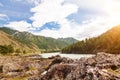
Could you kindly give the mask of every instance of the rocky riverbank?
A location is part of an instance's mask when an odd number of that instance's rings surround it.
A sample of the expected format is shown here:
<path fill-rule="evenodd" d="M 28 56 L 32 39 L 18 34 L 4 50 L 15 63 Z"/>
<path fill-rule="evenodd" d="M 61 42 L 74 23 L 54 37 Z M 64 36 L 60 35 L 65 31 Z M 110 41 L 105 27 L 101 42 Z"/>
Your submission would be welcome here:
<path fill-rule="evenodd" d="M 4 56 L 0 57 L 0 80 L 119 80 L 120 78 L 120 56 L 118 53 L 117 55 L 105 53 L 99 53 L 94 56 L 89 58 L 82 58 L 78 60 L 74 60 L 67 58 L 63 58 L 59 56 L 50 57 L 46 59 L 41 57 L 42 56 L 37 55 L 27 56 Z"/>

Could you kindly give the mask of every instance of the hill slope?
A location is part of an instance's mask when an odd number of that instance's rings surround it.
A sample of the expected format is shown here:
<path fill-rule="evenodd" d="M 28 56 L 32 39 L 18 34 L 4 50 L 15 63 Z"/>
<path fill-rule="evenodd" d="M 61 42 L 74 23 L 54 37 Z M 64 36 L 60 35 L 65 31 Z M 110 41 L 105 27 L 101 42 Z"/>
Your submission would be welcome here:
<path fill-rule="evenodd" d="M 71 53 L 73 53 L 86 54 L 84 53 L 88 54 L 100 52 L 104 52 L 115 53 L 120 53 L 120 26 L 117 26 L 115 27 L 110 30 L 109 30 L 105 33 L 104 33 L 101 35 L 97 37 L 88 39 L 81 41 L 78 42 L 63 49 L 62 52 Z"/>
<path fill-rule="evenodd" d="M 68 44 L 68 42 L 64 40 L 65 41 L 61 40 L 48 37 L 38 36 L 32 34 L 28 32 L 19 32 L 19 31 L 4 27 L 3 27 L 1 28 L 0 29 L 1 30 L 8 34 L 14 38 L 19 42 L 28 46 L 33 47 L 31 46 L 36 46 L 38 48 L 43 51 L 54 51 L 59 50 L 65 47 L 65 46 L 69 46 L 67 45 L 72 44 L 72 42 L 69 42 Z M 68 41 L 70 39 L 69 37 Z"/>
<path fill-rule="evenodd" d="M 28 46 L 24 44 L 23 44 L 18 41 L 13 37 L 6 33 L 0 30 L 0 45 L 4 46 L 5 45 L 10 45 L 14 47 L 14 50 L 18 50 L 19 48 L 20 52 L 26 51 L 29 52 L 33 53 L 31 52 L 36 52 L 38 49 L 39 48 L 33 45 L 32 46 Z"/>

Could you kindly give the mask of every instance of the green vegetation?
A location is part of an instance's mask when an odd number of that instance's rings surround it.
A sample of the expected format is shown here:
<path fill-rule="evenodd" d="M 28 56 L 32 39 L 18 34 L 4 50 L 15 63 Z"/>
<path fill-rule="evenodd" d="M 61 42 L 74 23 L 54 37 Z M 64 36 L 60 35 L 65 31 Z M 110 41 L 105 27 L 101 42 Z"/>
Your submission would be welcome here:
<path fill-rule="evenodd" d="M 120 53 L 120 26 L 116 26 L 118 27 L 115 27 L 103 34 L 97 37 L 92 38 L 83 40 L 76 43 L 74 43 L 74 44 L 64 48 L 63 50 L 62 48 L 62 52 L 66 53 L 70 53 L 85 54 L 93 54 L 98 52 L 102 52 L 115 53 L 117 54 Z"/>
<path fill-rule="evenodd" d="M 68 44 L 72 44 L 77 42 L 79 41 L 71 37 L 67 38 L 58 38 L 57 40 L 65 42 Z"/>
<path fill-rule="evenodd" d="M 2 46 L 0 44 L 0 53 L 4 55 L 9 53 L 13 53 L 14 52 L 14 48 L 10 45 L 6 45 Z"/>
<path fill-rule="evenodd" d="M 64 39 L 65 38 L 57 39 L 52 38 L 48 37 L 38 36 L 32 34 L 28 32 L 19 32 L 19 31 L 4 27 L 1 27 L 0 30 L 0 35 L 1 33 L 0 37 L 1 41 L 0 39 L 0 45 L 7 45 L 11 44 L 15 50 L 14 52 L 17 53 L 24 53 L 24 54 L 28 53 L 43 52 L 54 52 L 59 51 L 66 46 L 67 46 L 77 41 L 78 40 L 76 40 L 72 38 L 68 38 Z"/>
<path fill-rule="evenodd" d="M 35 45 L 40 49 L 47 49 L 45 50 L 54 49 L 60 49 L 68 45 L 66 42 L 57 40 L 52 38 L 45 37 L 41 36 L 36 36 L 30 33 L 26 32 L 19 32 L 19 33 L 14 35 L 14 39 L 15 38 L 20 42 L 29 46 L 30 48 L 31 45 Z"/>
<path fill-rule="evenodd" d="M 63 41 L 69 44 L 72 44 L 77 42 L 79 41 L 71 37 L 67 38 L 58 38 L 58 40 Z"/>
<path fill-rule="evenodd" d="M 29 53 L 33 53 L 37 51 L 38 51 L 39 48 L 35 47 L 37 46 L 32 46 L 32 48 L 22 43 L 17 40 L 12 36 L 6 33 L 1 30 L 0 31 L 0 46 L 9 45 L 10 45 L 15 49 L 13 50 L 18 51 L 17 49 L 19 49 L 19 54 L 20 53 L 24 52 L 22 51 L 25 50 Z"/>

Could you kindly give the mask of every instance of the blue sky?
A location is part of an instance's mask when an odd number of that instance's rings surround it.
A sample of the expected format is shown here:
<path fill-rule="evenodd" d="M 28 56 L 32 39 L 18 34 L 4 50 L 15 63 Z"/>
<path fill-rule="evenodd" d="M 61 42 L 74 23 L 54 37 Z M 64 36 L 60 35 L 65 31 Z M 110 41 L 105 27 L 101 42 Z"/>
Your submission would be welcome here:
<path fill-rule="evenodd" d="M 1 0 L 0 3 L 4 5 L 2 6 L 0 6 L 0 13 L 3 14 L 7 15 L 9 18 L 10 19 L 6 21 L 6 20 L 3 21 L 4 20 L 0 20 L 2 21 L 7 23 L 13 21 L 27 20 L 29 23 L 29 18 L 32 14 L 30 11 L 30 9 L 35 5 L 29 4 L 26 3 L 26 4 L 22 2 L 11 0 Z"/>
<path fill-rule="evenodd" d="M 20 31 L 27 31 L 32 33 L 36 35 L 40 35 L 50 37 L 57 38 L 64 37 L 62 38 L 69 37 L 73 37 L 80 40 L 83 39 L 90 37 L 96 36 L 106 31 L 114 26 L 119 25 L 120 21 L 119 19 L 120 15 L 119 16 L 120 10 L 120 1 L 116 0 L 103 0 L 99 1 L 95 0 L 53 0 L 0 0 L 0 24 L 1 28 L 3 26 L 9 27 Z"/>

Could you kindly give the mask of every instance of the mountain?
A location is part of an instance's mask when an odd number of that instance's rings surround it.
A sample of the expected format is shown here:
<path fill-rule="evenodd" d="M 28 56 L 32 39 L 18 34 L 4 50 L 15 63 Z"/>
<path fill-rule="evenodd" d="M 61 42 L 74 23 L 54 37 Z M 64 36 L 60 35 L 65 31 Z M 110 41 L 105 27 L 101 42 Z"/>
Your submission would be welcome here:
<path fill-rule="evenodd" d="M 57 51 L 65 47 L 65 46 L 69 46 L 67 45 L 74 43 L 72 42 L 70 43 L 69 41 L 69 43 L 63 40 L 56 39 L 48 37 L 41 36 L 37 36 L 32 34 L 28 32 L 19 32 L 19 31 L 4 27 L 0 28 L 0 30 L 4 32 L 12 37 L 17 41 L 20 43 L 32 48 L 33 46 L 37 48 L 35 49 L 38 49 L 44 52 L 44 51 L 48 52 L 46 51 Z M 71 41 L 69 39 L 66 40 Z"/>
<path fill-rule="evenodd" d="M 71 37 L 67 38 L 58 38 L 58 40 L 63 41 L 69 44 L 72 44 L 77 42 L 79 41 Z"/>
<path fill-rule="evenodd" d="M 62 48 L 62 52 L 67 53 L 71 53 L 86 54 L 93 54 L 98 52 L 102 52 L 117 53 L 115 54 L 120 53 L 120 26 L 115 26 L 117 27 L 114 27 L 101 35 L 97 37 L 92 38 L 83 40 L 76 43 L 74 43 L 74 44 L 64 48 L 63 50 Z"/>
<path fill-rule="evenodd" d="M 36 52 L 38 50 L 36 49 L 40 49 L 39 48 L 33 45 L 32 46 L 28 46 L 24 44 L 23 44 L 18 41 L 13 37 L 6 33 L 1 30 L 0 31 L 0 46 L 5 46 L 9 45 L 13 46 L 15 51 L 18 51 L 19 49 L 19 52 L 27 51 L 28 53 L 28 51 L 31 52 Z M 0 49 L 1 51 L 1 47 Z"/>

